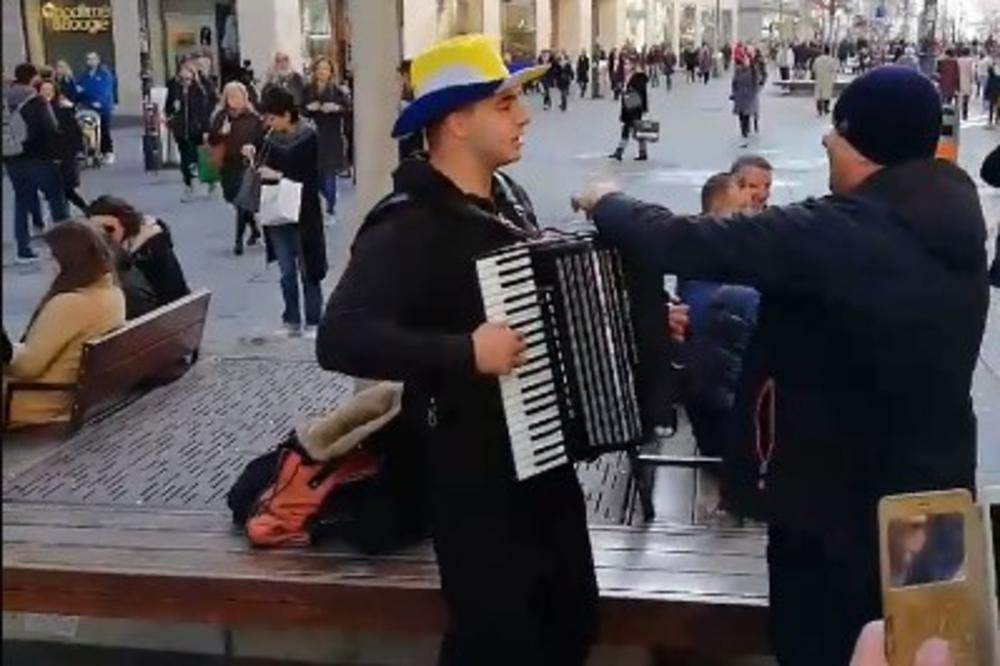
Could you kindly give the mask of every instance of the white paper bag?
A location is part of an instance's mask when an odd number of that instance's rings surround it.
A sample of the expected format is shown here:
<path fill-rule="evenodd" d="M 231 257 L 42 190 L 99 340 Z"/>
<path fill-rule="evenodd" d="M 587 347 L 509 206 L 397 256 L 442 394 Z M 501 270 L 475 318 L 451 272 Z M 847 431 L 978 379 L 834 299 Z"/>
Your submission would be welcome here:
<path fill-rule="evenodd" d="M 278 184 L 263 184 L 261 187 L 259 217 L 260 223 L 265 226 L 291 224 L 298 223 L 302 191 L 302 184 L 282 177 Z"/>

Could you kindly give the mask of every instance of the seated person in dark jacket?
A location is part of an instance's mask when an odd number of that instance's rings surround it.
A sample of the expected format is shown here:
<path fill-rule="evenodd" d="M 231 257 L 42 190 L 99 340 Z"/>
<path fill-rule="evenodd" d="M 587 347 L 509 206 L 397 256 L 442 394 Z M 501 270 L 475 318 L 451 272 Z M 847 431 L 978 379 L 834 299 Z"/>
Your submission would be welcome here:
<path fill-rule="evenodd" d="M 685 407 L 691 423 L 700 452 L 707 455 L 721 455 L 724 447 L 724 429 L 733 407 L 744 353 L 754 328 L 759 295 L 753 288 L 704 280 L 679 280 L 678 296 L 690 309 L 690 337 L 683 349 L 686 371 Z M 702 213 L 723 217 L 741 212 L 750 205 L 748 192 L 741 187 L 736 174 L 720 173 L 709 178 L 702 188 Z"/>
<path fill-rule="evenodd" d="M 144 215 L 126 201 L 109 195 L 103 195 L 90 204 L 90 220 L 102 229 L 125 253 L 131 264 L 141 272 L 156 295 L 157 307 L 167 304 L 189 294 L 190 290 L 174 250 L 170 231 L 163 221 Z"/>

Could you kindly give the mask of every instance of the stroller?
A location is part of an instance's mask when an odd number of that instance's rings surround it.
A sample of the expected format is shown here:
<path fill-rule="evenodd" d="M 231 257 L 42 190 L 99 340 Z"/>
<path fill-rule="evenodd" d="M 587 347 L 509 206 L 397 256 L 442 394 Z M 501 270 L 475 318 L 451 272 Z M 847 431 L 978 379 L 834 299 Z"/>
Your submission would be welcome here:
<path fill-rule="evenodd" d="M 83 139 L 83 152 L 81 158 L 82 167 L 99 167 L 101 163 L 101 117 L 97 111 L 87 108 L 82 108 L 76 112 L 75 117 L 80 127 Z"/>

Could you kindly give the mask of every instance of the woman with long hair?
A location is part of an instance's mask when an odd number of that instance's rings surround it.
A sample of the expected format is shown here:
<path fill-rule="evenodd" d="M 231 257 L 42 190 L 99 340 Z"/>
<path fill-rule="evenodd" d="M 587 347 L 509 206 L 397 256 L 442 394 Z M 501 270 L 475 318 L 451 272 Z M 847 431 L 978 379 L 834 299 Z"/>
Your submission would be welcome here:
<path fill-rule="evenodd" d="M 49 104 L 56 121 L 58 132 L 53 138 L 50 148 L 51 154 L 57 163 L 66 200 L 80 210 L 83 214 L 87 213 L 88 204 L 76 189 L 80 186 L 80 173 L 77 159 L 83 150 L 83 135 L 75 116 L 75 108 L 72 102 L 65 98 L 56 80 L 40 80 L 36 85 L 39 95 Z"/>
<path fill-rule="evenodd" d="M 649 110 L 648 99 L 648 77 L 645 71 L 644 63 L 640 60 L 628 60 L 620 66 L 621 74 L 626 77 L 626 83 L 621 97 L 619 118 L 621 123 L 621 130 L 620 141 L 616 149 L 609 157 L 614 160 L 621 161 L 630 138 L 635 134 L 636 125 Z M 647 143 L 644 139 L 636 137 L 640 150 L 635 161 L 648 161 Z"/>
<path fill-rule="evenodd" d="M 326 202 L 326 214 L 334 216 L 337 199 L 337 176 L 348 167 L 347 143 L 345 131 L 345 121 L 351 112 L 351 100 L 349 92 L 338 80 L 338 73 L 333 61 L 324 55 L 314 60 L 311 78 L 304 92 L 303 115 L 313 120 L 318 134 L 319 150 L 318 165 L 320 190 Z"/>
<path fill-rule="evenodd" d="M 75 107 L 78 95 L 78 90 L 73 71 L 71 67 L 66 60 L 59 60 L 56 65 L 54 75 L 54 80 L 63 97 L 69 101 Z"/>
<path fill-rule="evenodd" d="M 224 198 L 232 204 L 240 188 L 248 164 L 244 154 L 244 146 L 259 146 L 264 134 L 264 124 L 250 103 L 247 87 L 237 81 L 230 81 L 223 89 L 219 102 L 211 117 L 208 144 L 221 154 L 220 176 Z M 256 245 L 261 235 L 253 213 L 233 205 L 236 210 L 236 227 L 234 252 L 237 256 L 243 254 L 244 237 L 250 228 L 249 245 Z"/>
<path fill-rule="evenodd" d="M 84 343 L 107 333 L 125 323 L 125 303 L 123 294 L 115 281 L 112 260 L 108 247 L 98 232 L 82 222 L 67 221 L 51 228 L 43 237 L 60 270 L 33 314 L 20 344 L 15 346 L 10 364 L 5 369 L 5 381 L 72 384 L 77 380 Z M 72 407 L 71 391 L 19 391 L 12 395 L 9 428 L 68 421 Z"/>

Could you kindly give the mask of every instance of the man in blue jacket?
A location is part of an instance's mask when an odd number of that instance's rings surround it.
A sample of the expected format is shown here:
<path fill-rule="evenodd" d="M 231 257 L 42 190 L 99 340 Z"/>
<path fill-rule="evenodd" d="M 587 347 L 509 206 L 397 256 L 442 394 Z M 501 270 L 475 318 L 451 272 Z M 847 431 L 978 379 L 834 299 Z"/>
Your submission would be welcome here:
<path fill-rule="evenodd" d="M 756 215 L 725 218 L 674 215 L 668 209 L 634 200 L 606 184 L 593 185 L 577 202 L 592 215 L 601 234 L 629 259 L 651 270 L 754 287 L 761 293 L 756 331 L 747 350 L 726 451 L 726 484 L 730 508 L 768 520 L 771 642 L 781 665 L 838 666 L 848 663 L 855 639 L 866 622 L 881 616 L 876 504 L 884 495 L 959 487 L 973 489 L 976 463 L 976 423 L 970 391 L 988 308 L 985 223 L 975 184 L 960 167 L 933 159 L 941 127 L 940 99 L 931 81 L 910 69 L 890 66 L 860 76 L 841 94 L 833 113 L 834 128 L 823 138 L 830 164 L 831 195 L 789 206 L 771 207 Z"/>
<path fill-rule="evenodd" d="M 99 113 L 101 118 L 101 149 L 105 163 L 110 164 L 114 162 L 113 145 L 111 135 L 112 112 L 115 102 L 115 90 L 116 84 L 114 74 L 101 63 L 100 57 L 95 51 L 86 55 L 86 69 L 79 76 L 77 81 L 78 97 L 79 103 L 93 109 Z"/>

